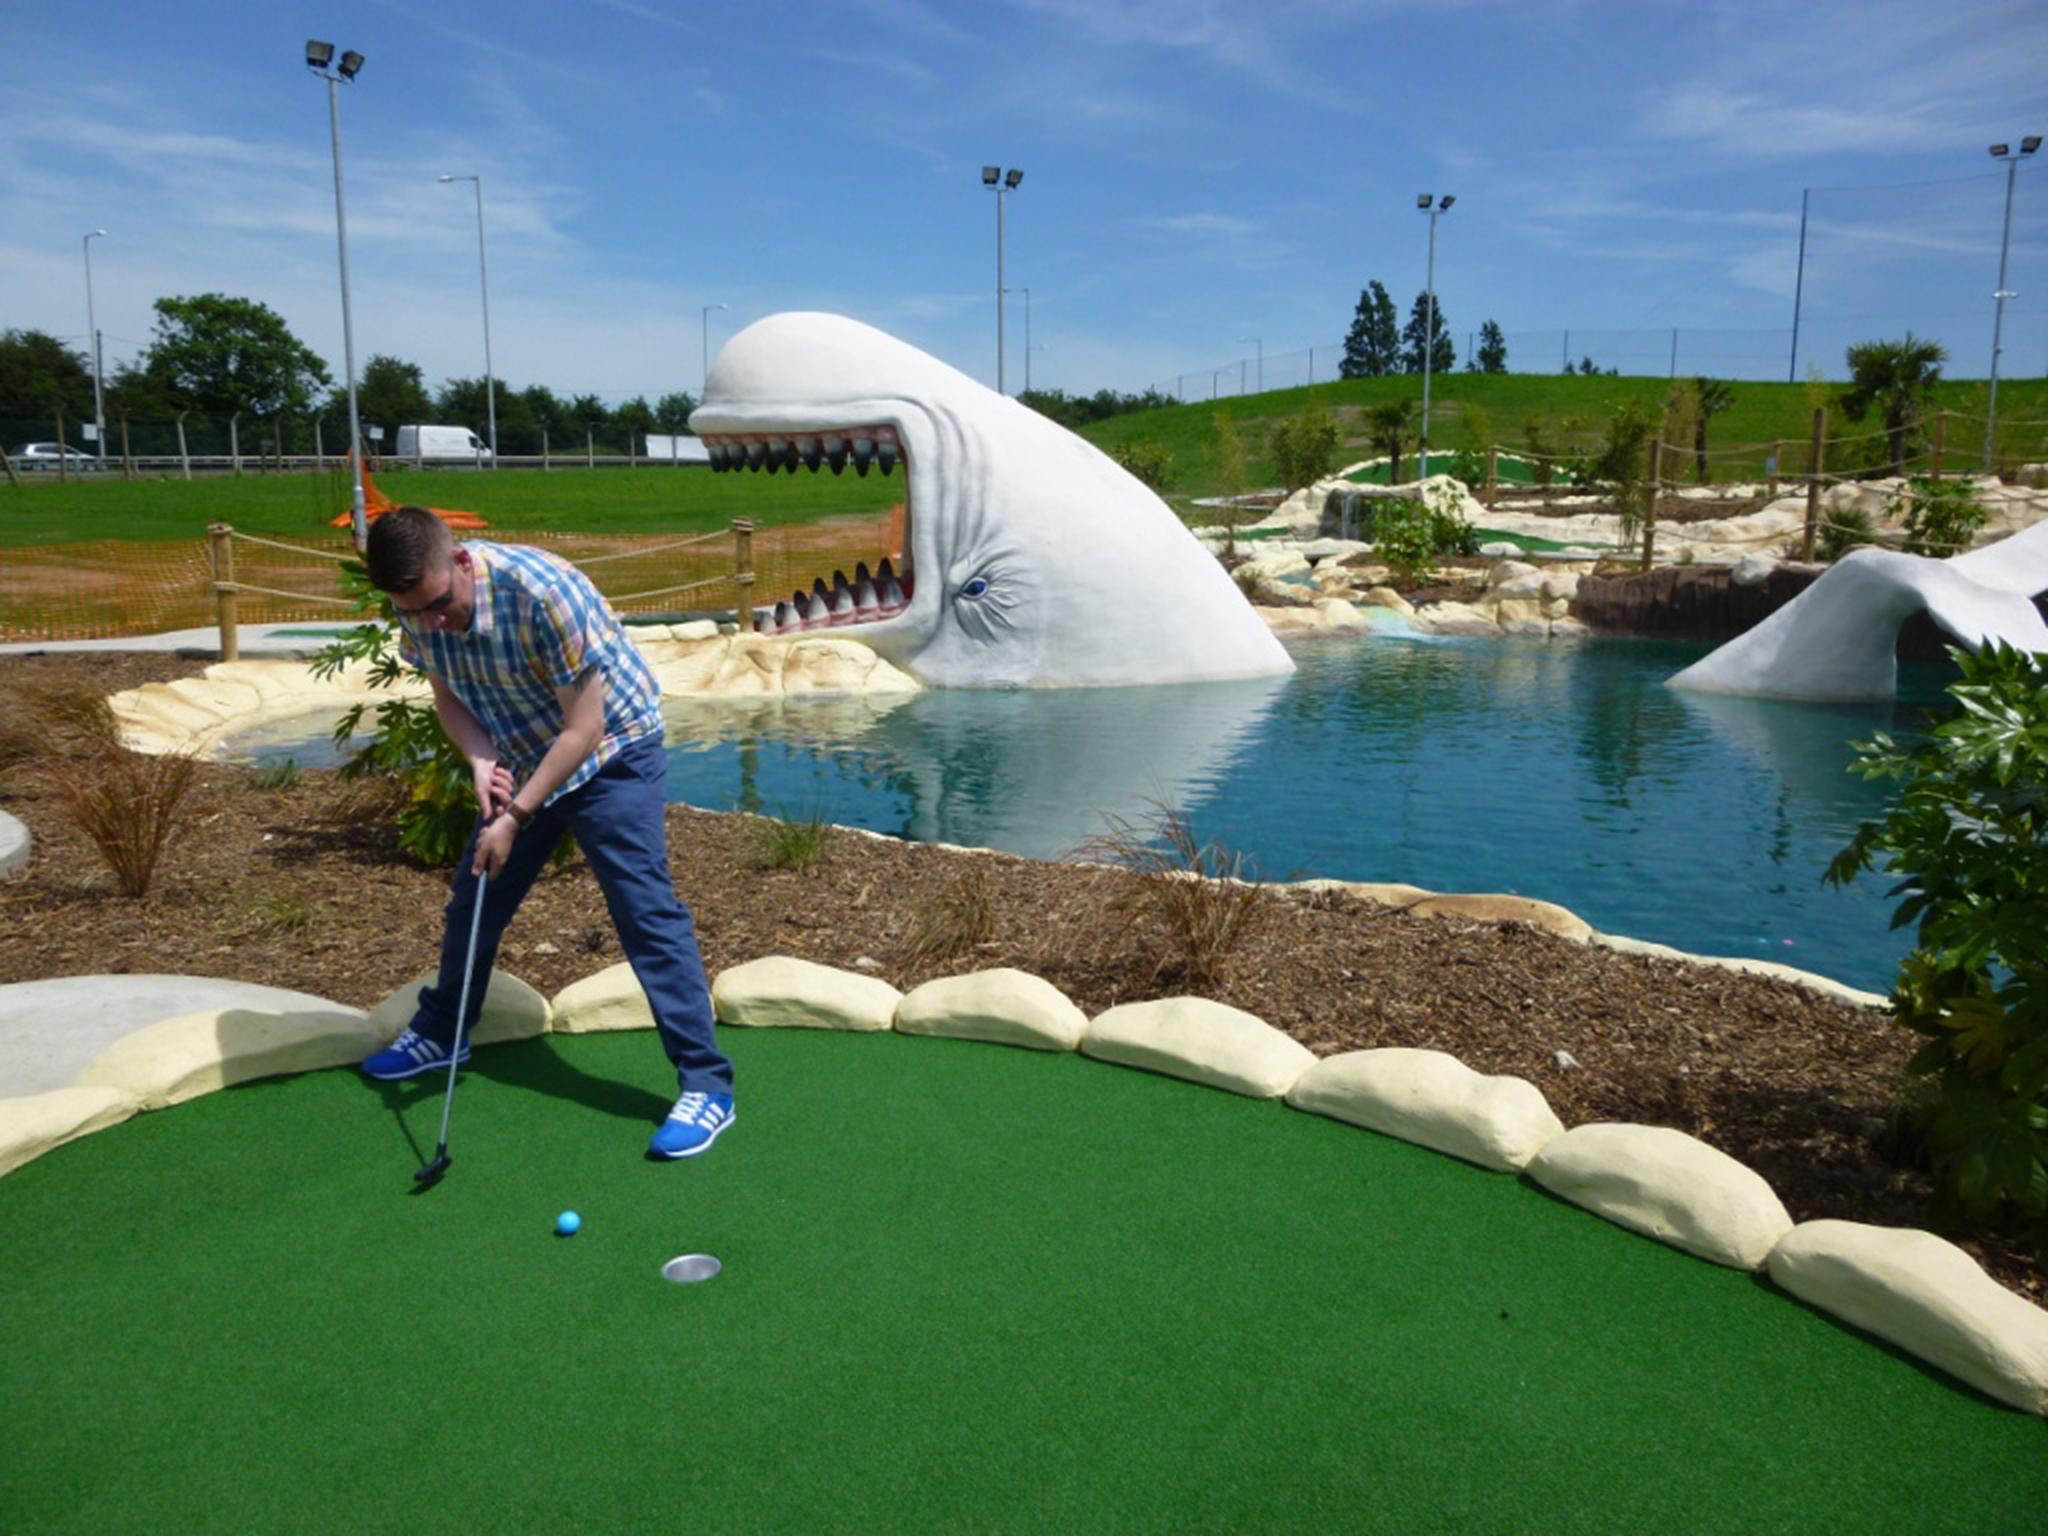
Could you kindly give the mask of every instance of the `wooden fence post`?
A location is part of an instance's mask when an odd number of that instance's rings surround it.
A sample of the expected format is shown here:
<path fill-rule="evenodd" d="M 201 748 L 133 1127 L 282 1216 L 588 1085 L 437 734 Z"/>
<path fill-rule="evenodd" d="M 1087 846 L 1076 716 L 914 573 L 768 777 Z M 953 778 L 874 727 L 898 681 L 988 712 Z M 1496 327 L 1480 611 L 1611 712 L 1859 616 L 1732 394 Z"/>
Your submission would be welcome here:
<path fill-rule="evenodd" d="M 586 425 L 586 467 L 594 470 L 594 427 Z"/>
<path fill-rule="evenodd" d="M 1643 536 L 1641 560 L 1641 570 L 1651 570 L 1654 556 L 1656 511 L 1661 463 L 1661 433 L 1651 438 L 1648 448 L 1648 473 L 1643 505 Z"/>
<path fill-rule="evenodd" d="M 1774 441 L 1770 463 L 1766 479 L 1766 500 L 1773 500 L 1777 496 L 1779 476 L 1783 466 L 1784 441 L 1781 439 Z"/>
<path fill-rule="evenodd" d="M 121 438 L 121 456 L 124 479 L 132 481 L 135 477 L 135 468 L 130 449 L 129 422 L 127 414 L 124 410 L 119 419 Z"/>
<path fill-rule="evenodd" d="M 753 567 L 751 540 L 754 524 L 751 519 L 736 519 L 731 524 L 735 537 L 735 583 L 738 588 L 737 621 L 739 631 L 744 634 L 754 632 L 754 614 L 751 593 L 755 578 Z"/>
<path fill-rule="evenodd" d="M 1941 479 L 1948 412 L 1945 408 L 1937 412 L 1930 458 L 1930 477 L 1937 482 Z"/>
<path fill-rule="evenodd" d="M 239 477 L 242 472 L 242 464 L 239 446 L 238 424 L 240 411 L 231 414 L 230 423 L 231 454 L 233 473 Z"/>
<path fill-rule="evenodd" d="M 284 469 L 284 453 L 282 443 L 282 418 L 281 414 L 273 418 L 273 471 L 281 473 Z"/>
<path fill-rule="evenodd" d="M 0 445 L 0 471 L 4 471 L 8 481 L 11 486 L 19 487 L 21 483 L 19 475 L 12 460 L 8 455 L 3 445 Z"/>
<path fill-rule="evenodd" d="M 189 482 L 191 478 L 191 468 L 184 423 L 188 411 L 180 410 L 176 416 L 176 429 L 181 465 L 182 478 Z"/>
<path fill-rule="evenodd" d="M 64 416 L 60 406 L 55 413 L 57 430 L 58 464 L 59 483 L 68 483 L 68 445 L 65 439 Z"/>
<path fill-rule="evenodd" d="M 1488 448 L 1486 480 L 1484 490 L 1484 504 L 1490 509 L 1494 506 L 1497 498 L 1498 478 L 1498 445 L 1490 444 Z"/>
<path fill-rule="evenodd" d="M 544 472 L 551 469 L 551 463 L 549 439 L 548 431 L 544 427 L 542 431 L 543 449 L 543 468 Z"/>
<path fill-rule="evenodd" d="M 233 586 L 234 574 L 231 525 L 217 522 L 208 528 L 212 549 L 221 656 L 222 661 L 238 660 L 237 601 Z"/>
<path fill-rule="evenodd" d="M 1815 544 L 1818 521 L 1821 481 L 1824 457 L 1825 408 L 1817 407 L 1813 410 L 1806 513 L 1802 549 L 1802 560 L 1810 564 L 1815 559 Z"/>

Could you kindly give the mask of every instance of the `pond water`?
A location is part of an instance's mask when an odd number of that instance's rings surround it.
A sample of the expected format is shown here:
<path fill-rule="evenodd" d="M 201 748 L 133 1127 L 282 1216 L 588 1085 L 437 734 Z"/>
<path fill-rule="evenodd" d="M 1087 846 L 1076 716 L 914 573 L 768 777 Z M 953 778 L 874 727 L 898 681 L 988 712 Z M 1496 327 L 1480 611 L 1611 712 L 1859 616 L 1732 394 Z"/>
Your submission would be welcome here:
<path fill-rule="evenodd" d="M 1105 815 L 1143 824 L 1159 802 L 1179 806 L 1199 836 L 1246 855 L 1263 877 L 1402 881 L 1434 890 L 1514 892 L 1566 905 L 1600 929 L 1698 952 L 1773 959 L 1884 991 L 1906 940 L 1888 931 L 1887 881 L 1866 876 L 1846 892 L 1823 887 L 1821 873 L 1861 820 L 1881 813 L 1888 790 L 1850 775 L 1851 741 L 1881 729 L 1909 729 L 1949 676 L 1945 667 L 1904 668 L 1898 705 L 1831 707 L 1681 693 L 1662 684 L 1706 648 L 1655 641 L 1525 642 L 1426 636 L 1385 628 L 1366 637 L 1296 643 L 1297 672 L 1288 678 L 1171 687 L 998 692 L 936 690 L 905 698 L 669 703 L 671 798 L 704 807 L 823 819 L 911 838 L 1055 857 L 1105 830 Z M 287 722 L 236 744 L 243 757 L 332 761 L 313 721 Z"/>

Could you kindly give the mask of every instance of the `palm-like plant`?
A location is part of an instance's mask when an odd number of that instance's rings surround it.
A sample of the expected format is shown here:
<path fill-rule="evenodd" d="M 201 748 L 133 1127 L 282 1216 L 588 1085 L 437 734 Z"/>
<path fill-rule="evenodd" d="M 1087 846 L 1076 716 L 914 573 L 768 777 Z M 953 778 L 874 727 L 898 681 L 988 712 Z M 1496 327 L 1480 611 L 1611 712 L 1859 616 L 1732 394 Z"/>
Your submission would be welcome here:
<path fill-rule="evenodd" d="M 1707 456 L 1708 423 L 1711 417 L 1729 409 L 1733 402 L 1733 388 L 1729 382 L 1696 376 L 1694 383 L 1697 406 L 1694 427 L 1697 481 L 1703 484 L 1710 478 Z"/>
<path fill-rule="evenodd" d="M 1941 365 L 1947 360 L 1944 348 L 1936 342 L 1915 337 L 1909 330 L 1903 341 L 1877 341 L 1850 346 L 1845 357 L 1853 380 L 1838 401 L 1849 420 L 1862 421 L 1874 407 L 1882 413 L 1892 474 L 1903 474 L 1907 434 L 1918 427 L 1925 413 L 1925 407 L 1941 380 Z"/>
<path fill-rule="evenodd" d="M 1416 402 L 1406 398 L 1373 407 L 1368 416 L 1371 441 L 1374 446 L 1389 456 L 1388 485 L 1400 483 L 1401 457 L 1415 420 Z"/>

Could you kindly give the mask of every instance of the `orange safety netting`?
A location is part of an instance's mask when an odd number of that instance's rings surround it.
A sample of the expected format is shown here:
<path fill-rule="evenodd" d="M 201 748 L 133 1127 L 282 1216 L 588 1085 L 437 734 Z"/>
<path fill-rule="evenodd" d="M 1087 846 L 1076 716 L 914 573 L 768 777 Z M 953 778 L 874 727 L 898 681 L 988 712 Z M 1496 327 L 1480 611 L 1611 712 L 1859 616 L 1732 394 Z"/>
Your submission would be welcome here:
<path fill-rule="evenodd" d="M 365 496 L 366 521 L 371 521 L 402 504 L 391 501 L 377 486 L 366 463 L 362 473 Z M 431 507 L 427 508 L 451 528 L 476 529 L 490 526 L 486 520 L 474 512 Z M 353 512 L 351 507 L 332 518 L 329 525 L 338 528 L 351 526 Z"/>

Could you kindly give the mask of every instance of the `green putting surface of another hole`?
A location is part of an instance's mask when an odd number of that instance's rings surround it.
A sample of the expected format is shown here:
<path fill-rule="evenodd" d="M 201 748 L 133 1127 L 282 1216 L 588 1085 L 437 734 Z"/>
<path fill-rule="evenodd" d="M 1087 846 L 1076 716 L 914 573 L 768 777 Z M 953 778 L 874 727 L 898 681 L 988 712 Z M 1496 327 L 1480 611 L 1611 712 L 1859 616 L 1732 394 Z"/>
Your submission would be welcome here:
<path fill-rule="evenodd" d="M 654 1165 L 639 1154 L 671 1096 L 669 1070 L 650 1034 L 555 1037 L 481 1050 L 457 1093 L 448 1177 L 428 1195 L 405 1193 L 438 1128 L 440 1076 L 382 1089 L 339 1070 L 233 1089 L 90 1136 L 0 1180 L 0 1501 L 9 1529 L 560 1528 L 862 1529 L 1304 1529 L 1471 1532 L 2035 1531 L 2048 1504 L 2048 1430 L 1774 1293 L 1762 1281 L 1686 1257 L 1492 1173 L 1318 1117 L 1084 1059 L 937 1039 L 724 1029 L 738 1072 L 739 1121 L 704 1158 Z M 663 1261 L 697 1251 L 724 1261 L 712 1284 L 665 1284 Z M 573 1240 L 552 1234 L 564 1209 L 583 1216 Z"/>

